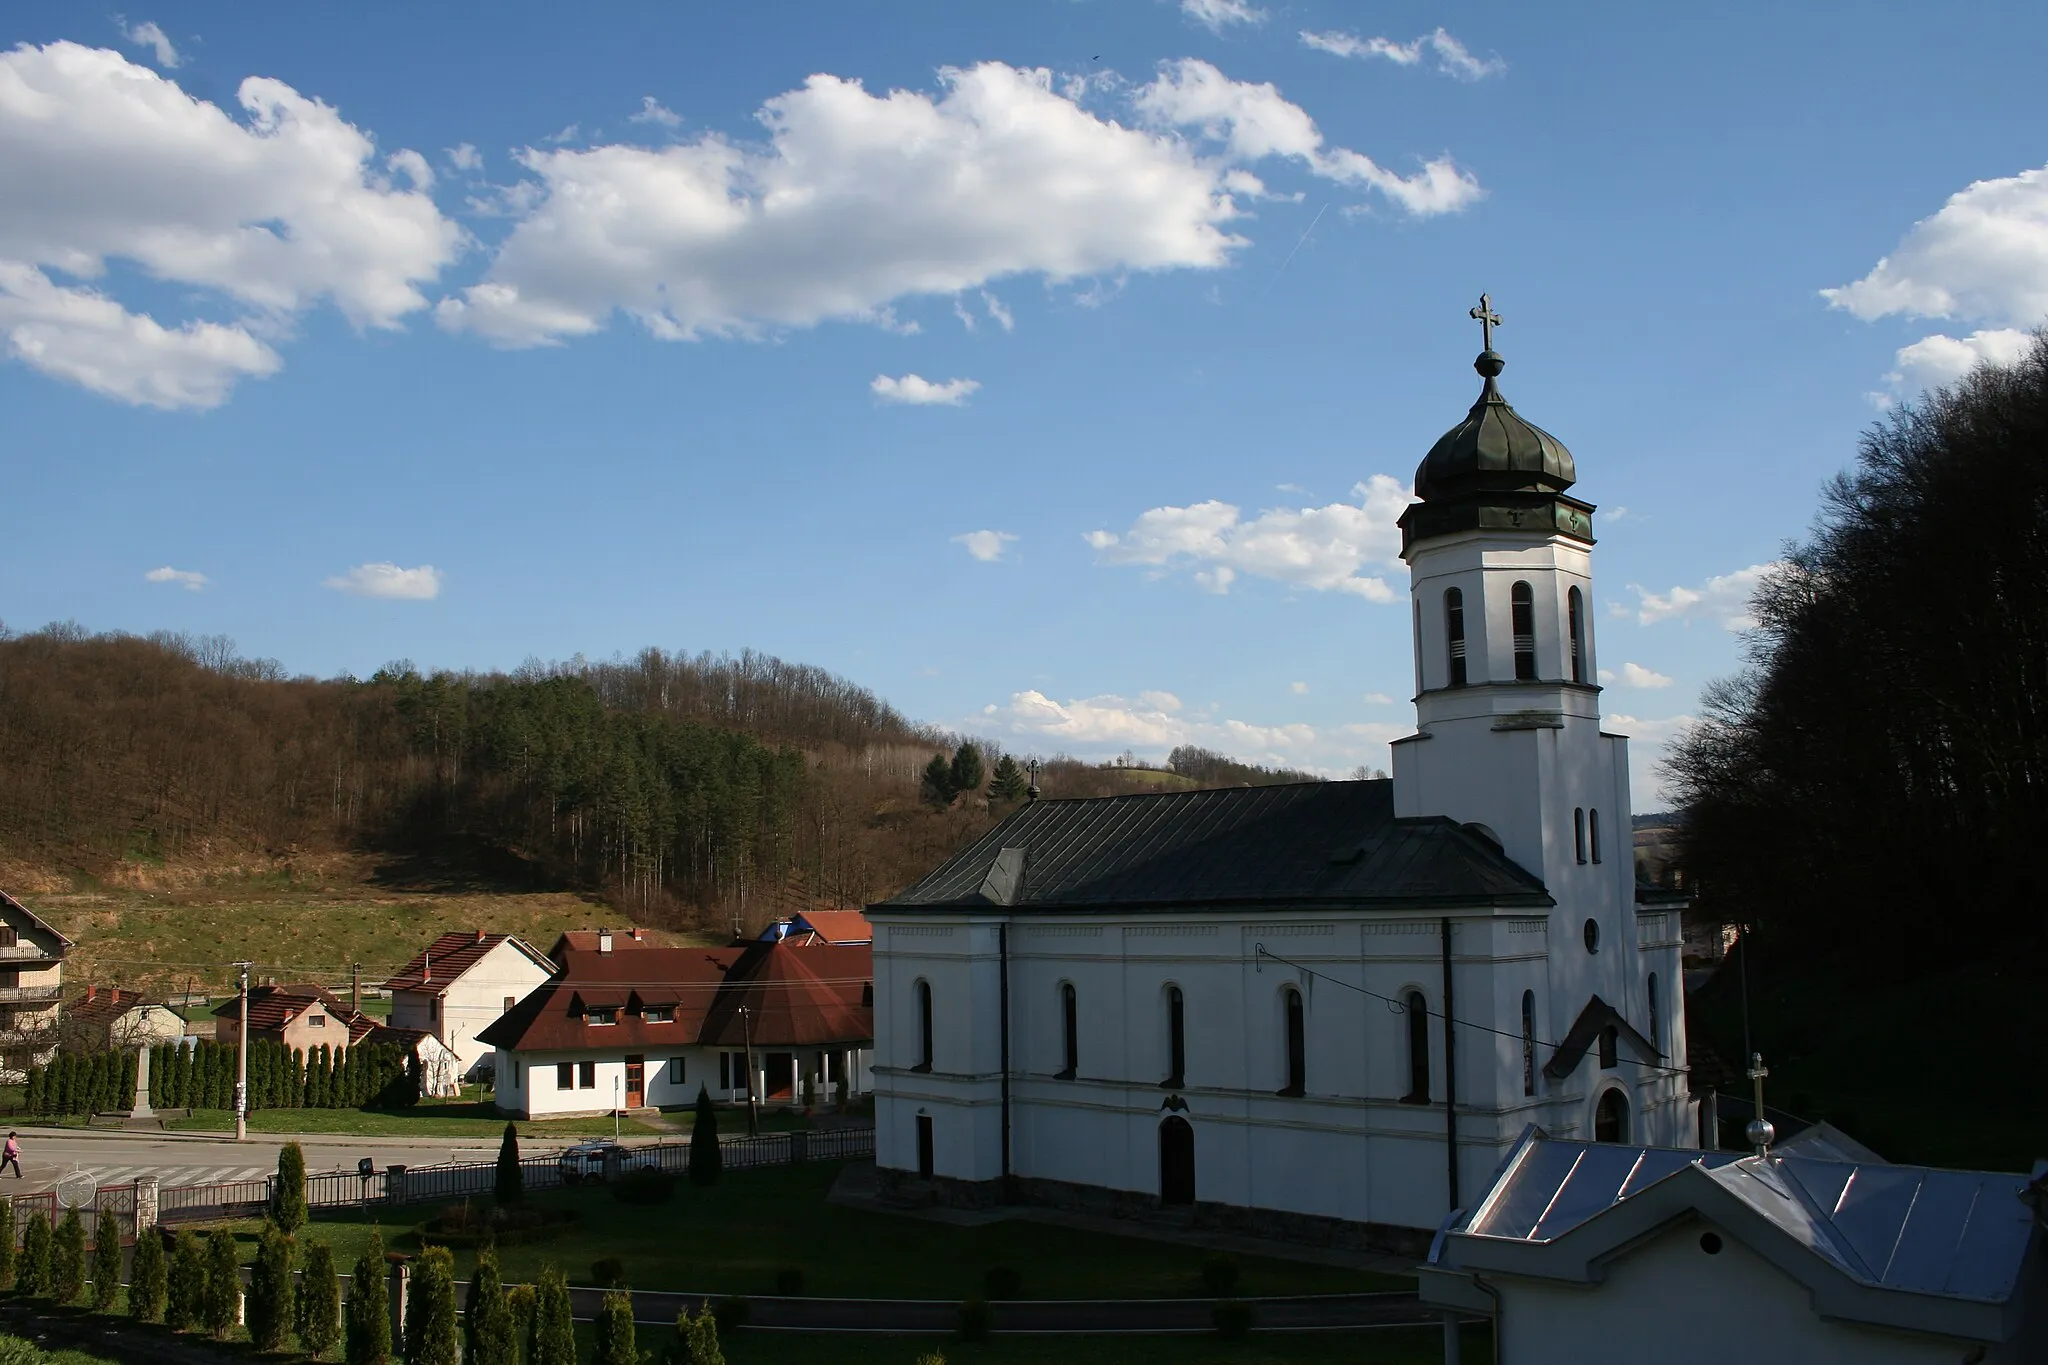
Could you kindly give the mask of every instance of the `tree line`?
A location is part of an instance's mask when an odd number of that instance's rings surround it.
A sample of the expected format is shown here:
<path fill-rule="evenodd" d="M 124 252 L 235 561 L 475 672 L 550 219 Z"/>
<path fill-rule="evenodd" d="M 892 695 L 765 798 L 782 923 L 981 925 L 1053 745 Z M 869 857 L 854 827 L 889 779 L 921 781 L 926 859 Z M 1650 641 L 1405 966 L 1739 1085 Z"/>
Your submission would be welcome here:
<path fill-rule="evenodd" d="M 400 1109 L 417 1104 L 423 1079 L 416 1053 L 397 1042 L 367 1042 L 341 1050 L 322 1043 L 309 1051 L 288 1048 L 274 1040 L 254 1039 L 248 1047 L 249 1109 L 344 1108 Z M 133 1108 L 137 1083 L 136 1056 L 131 1052 L 66 1053 L 27 1070 L 23 1107 L 32 1116 L 86 1115 Z M 151 1047 L 151 1103 L 158 1108 L 231 1109 L 239 1064 L 236 1045 L 202 1039 L 190 1047 L 167 1043 Z"/>

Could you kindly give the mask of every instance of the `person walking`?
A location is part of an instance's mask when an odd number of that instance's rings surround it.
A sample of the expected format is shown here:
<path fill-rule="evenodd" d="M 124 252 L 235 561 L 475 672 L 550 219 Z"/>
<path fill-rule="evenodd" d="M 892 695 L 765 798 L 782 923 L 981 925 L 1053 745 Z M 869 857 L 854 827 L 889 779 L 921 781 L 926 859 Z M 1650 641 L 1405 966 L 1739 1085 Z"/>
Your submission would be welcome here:
<path fill-rule="evenodd" d="M 6 1168 L 12 1164 L 17 1179 L 24 1178 L 20 1162 L 20 1150 L 17 1133 L 10 1131 L 5 1141 L 4 1148 L 0 1148 L 0 1175 L 4 1175 Z"/>

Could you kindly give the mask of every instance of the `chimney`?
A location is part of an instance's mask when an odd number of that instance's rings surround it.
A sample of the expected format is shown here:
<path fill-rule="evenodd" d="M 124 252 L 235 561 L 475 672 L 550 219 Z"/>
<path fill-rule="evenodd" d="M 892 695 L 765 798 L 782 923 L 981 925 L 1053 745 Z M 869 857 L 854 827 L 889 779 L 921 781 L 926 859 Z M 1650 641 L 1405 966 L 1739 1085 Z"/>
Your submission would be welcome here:
<path fill-rule="evenodd" d="M 609 929 L 601 928 L 598 932 L 598 951 L 602 954 L 608 954 L 612 952 L 613 946 L 612 935 Z"/>
<path fill-rule="evenodd" d="M 423 968 L 421 978 L 422 984 L 431 980 L 431 948 L 425 951 L 423 959 Z"/>
<path fill-rule="evenodd" d="M 86 1000 L 89 1001 L 96 999 L 97 991 L 96 985 L 88 984 L 86 991 Z"/>
<path fill-rule="evenodd" d="M 486 933 L 483 929 L 479 928 L 475 932 L 475 939 L 477 943 L 483 943 L 486 939 Z"/>
<path fill-rule="evenodd" d="M 642 930 L 636 926 L 630 930 L 630 934 L 633 941 L 637 942 L 642 941 Z"/>

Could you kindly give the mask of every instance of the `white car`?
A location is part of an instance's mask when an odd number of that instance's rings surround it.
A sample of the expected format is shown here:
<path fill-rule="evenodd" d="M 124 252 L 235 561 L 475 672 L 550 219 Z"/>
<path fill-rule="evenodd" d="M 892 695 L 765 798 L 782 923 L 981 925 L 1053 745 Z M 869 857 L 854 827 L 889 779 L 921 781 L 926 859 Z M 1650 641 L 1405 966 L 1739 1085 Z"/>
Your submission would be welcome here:
<path fill-rule="evenodd" d="M 558 1160 L 558 1167 L 564 1184 L 576 1184 L 584 1181 L 601 1182 L 607 1177 L 609 1165 L 616 1159 L 616 1171 L 622 1176 L 640 1170 L 659 1169 L 659 1159 L 652 1151 L 630 1148 L 613 1141 L 589 1141 L 572 1146 L 563 1151 Z"/>

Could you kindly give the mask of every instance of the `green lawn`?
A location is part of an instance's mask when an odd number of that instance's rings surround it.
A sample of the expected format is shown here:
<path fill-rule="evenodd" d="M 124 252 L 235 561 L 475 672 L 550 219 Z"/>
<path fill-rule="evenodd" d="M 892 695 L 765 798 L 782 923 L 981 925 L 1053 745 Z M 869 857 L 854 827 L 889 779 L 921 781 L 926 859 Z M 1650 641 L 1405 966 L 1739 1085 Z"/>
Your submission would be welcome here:
<path fill-rule="evenodd" d="M 248 1117 L 251 1132 L 393 1136 L 463 1136 L 493 1139 L 501 1134 L 506 1120 L 486 1101 L 452 1101 L 440 1103 L 424 1102 L 411 1111 L 394 1112 L 341 1109 L 286 1109 L 256 1110 Z M 610 1115 L 557 1120 L 518 1122 L 522 1136 L 542 1137 L 610 1136 L 615 1129 Z M 227 1131 L 234 1127 L 234 1114 L 228 1110 L 196 1110 L 188 1118 L 169 1120 L 166 1126 L 174 1130 Z M 621 1118 L 617 1128 L 622 1134 L 644 1136 L 663 1131 L 630 1118 Z"/>
<path fill-rule="evenodd" d="M 554 1190 L 533 1196 L 535 1204 L 573 1206 L 582 1220 L 550 1243 L 506 1246 L 500 1256 L 509 1282 L 531 1281 L 551 1259 L 576 1283 L 588 1283 L 591 1262 L 612 1254 L 623 1258 L 628 1279 L 637 1288 L 747 1295 L 772 1295 L 779 1270 L 801 1267 L 809 1294 L 956 1299 L 985 1295 L 985 1273 L 1004 1265 L 1021 1271 L 1023 1298 L 1201 1296 L 1200 1268 L 1209 1254 L 1197 1247 L 1109 1235 L 1017 1219 L 965 1227 L 825 1203 L 838 1162 L 730 1173 L 708 1190 L 681 1183 L 669 1203 L 652 1207 L 625 1206 L 603 1189 Z M 1240 1293 L 1256 1296 L 1410 1288 L 1408 1280 L 1330 1266 L 1241 1256 Z M 319 1213 L 308 1235 L 332 1244 L 338 1264 L 351 1266 L 378 1225 L 390 1250 L 417 1250 L 416 1226 L 436 1210 L 425 1206 L 401 1210 L 336 1210 Z M 252 1258 L 256 1223 L 234 1224 Z M 457 1251 L 458 1274 L 468 1274 L 473 1254 Z"/>

